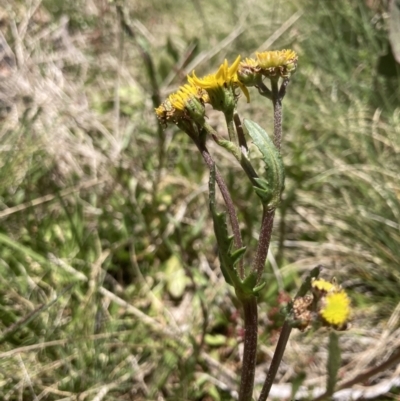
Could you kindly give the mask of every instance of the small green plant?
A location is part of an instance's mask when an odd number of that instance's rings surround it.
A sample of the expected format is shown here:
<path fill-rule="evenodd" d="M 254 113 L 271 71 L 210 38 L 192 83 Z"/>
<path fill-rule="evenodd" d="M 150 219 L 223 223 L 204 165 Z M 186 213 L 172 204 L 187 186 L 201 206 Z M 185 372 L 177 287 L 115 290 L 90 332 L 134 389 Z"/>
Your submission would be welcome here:
<path fill-rule="evenodd" d="M 262 279 L 272 231 L 275 212 L 280 202 L 285 183 L 285 171 L 281 154 L 282 130 L 282 103 L 290 80 L 297 67 L 298 57 L 293 50 L 281 50 L 256 53 L 256 58 L 242 60 L 239 55 L 231 66 L 226 59 L 217 72 L 199 79 L 194 72 L 188 76 L 188 82 L 167 98 L 155 111 L 162 125 L 175 124 L 193 140 L 210 171 L 209 202 L 218 249 L 221 270 L 226 282 L 233 287 L 244 311 L 244 348 L 238 401 L 252 401 L 253 395 L 258 333 L 257 299 L 259 295 L 269 284 Z M 316 267 L 311 272 L 286 310 L 286 317 L 271 365 L 258 401 L 266 401 L 281 360 L 292 328 L 303 330 L 311 326 L 325 325 L 340 330 L 346 329 L 350 313 L 350 300 L 338 284 L 318 279 L 320 267 Z M 250 181 L 261 203 L 261 226 L 257 248 L 250 265 L 246 266 L 244 260 L 246 249 L 243 243 L 234 201 L 214 159 L 207 148 L 207 140 L 212 140 L 233 155 Z M 272 102 L 274 131 L 272 140 L 259 124 L 248 119 L 242 119 L 238 111 L 239 89 L 250 103 L 249 87 L 255 87 L 261 96 Z M 328 366 L 329 379 L 326 392 L 332 395 L 336 381 L 336 375 L 340 361 L 336 336 L 332 335 L 330 343 L 330 356 Z M 221 135 L 207 121 L 205 104 L 223 113 L 227 128 L 227 135 Z M 232 235 L 230 235 L 225 214 L 217 212 L 215 189 L 216 182 L 226 206 Z M 258 150 L 257 158 L 261 157 L 264 167 L 262 172 L 257 172 L 254 153 L 248 143 L 249 138 Z"/>

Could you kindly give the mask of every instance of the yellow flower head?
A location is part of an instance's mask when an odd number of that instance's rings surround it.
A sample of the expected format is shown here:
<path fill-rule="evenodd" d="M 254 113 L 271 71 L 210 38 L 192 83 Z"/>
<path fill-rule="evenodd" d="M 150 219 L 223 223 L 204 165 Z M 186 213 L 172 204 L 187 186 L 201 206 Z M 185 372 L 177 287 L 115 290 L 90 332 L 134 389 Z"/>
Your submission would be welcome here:
<path fill-rule="evenodd" d="M 303 331 L 313 323 L 323 324 L 325 326 L 330 326 L 337 330 L 345 330 L 349 327 L 348 322 L 351 310 L 350 304 L 350 300 L 345 291 L 337 284 L 335 280 L 331 282 L 321 279 L 314 279 L 311 283 L 312 291 L 312 295 L 307 295 L 304 297 L 295 299 L 292 306 L 293 326 L 298 328 Z"/>
<path fill-rule="evenodd" d="M 192 83 L 206 90 L 210 89 L 214 89 L 219 86 L 220 87 L 234 84 L 237 80 L 237 71 L 239 66 L 240 60 L 240 56 L 238 56 L 234 62 L 229 68 L 227 59 L 225 59 L 223 64 L 221 64 L 216 74 L 210 74 L 200 79 L 196 76 L 193 70 L 192 77 L 188 76 L 189 83 Z"/>
<path fill-rule="evenodd" d="M 321 292 L 325 292 L 326 293 L 339 290 L 340 289 L 336 284 L 336 283 L 329 282 L 323 279 L 314 279 L 311 284 L 313 289 L 317 290 Z"/>
<path fill-rule="evenodd" d="M 249 103 L 249 95 L 247 89 L 238 79 L 237 72 L 240 61 L 240 54 L 231 66 L 228 65 L 228 61 L 225 59 L 224 63 L 220 65 L 218 71 L 214 74 L 210 74 L 202 78 L 198 78 L 193 70 L 192 76 L 188 76 L 188 82 L 192 85 L 197 86 L 207 91 L 212 106 L 217 110 L 224 110 L 233 107 L 235 103 L 236 96 L 233 89 L 238 86 L 242 89 Z"/>
<path fill-rule="evenodd" d="M 270 77 L 278 76 L 283 77 L 288 77 L 295 72 L 297 65 L 298 57 L 296 53 L 292 50 L 279 50 L 277 51 L 269 51 L 260 53 L 256 53 L 257 61 L 263 75 Z"/>
<path fill-rule="evenodd" d="M 350 300 L 345 292 L 343 290 L 335 292 L 329 294 L 324 298 L 323 305 L 320 310 L 320 314 L 326 323 L 326 324 L 340 328 L 345 327 L 350 315 Z"/>
<path fill-rule="evenodd" d="M 178 110 L 183 111 L 190 100 L 198 95 L 198 88 L 192 85 L 186 84 L 185 85 L 179 88 L 177 92 L 171 94 L 168 99 L 171 103 L 172 107 L 173 107 Z"/>
<path fill-rule="evenodd" d="M 237 73 L 239 81 L 243 84 L 247 86 L 255 86 L 259 84 L 262 79 L 260 72 L 260 68 L 257 61 L 253 59 L 247 58 L 239 64 L 238 72 Z"/>
<path fill-rule="evenodd" d="M 169 95 L 169 97 L 157 108 L 155 110 L 157 116 L 160 121 L 165 124 L 168 122 L 175 122 L 175 123 L 184 118 L 190 118 L 197 122 L 203 122 L 205 111 L 203 103 L 208 100 L 208 96 L 202 89 L 191 84 L 186 84 L 180 87 L 177 91 Z"/>

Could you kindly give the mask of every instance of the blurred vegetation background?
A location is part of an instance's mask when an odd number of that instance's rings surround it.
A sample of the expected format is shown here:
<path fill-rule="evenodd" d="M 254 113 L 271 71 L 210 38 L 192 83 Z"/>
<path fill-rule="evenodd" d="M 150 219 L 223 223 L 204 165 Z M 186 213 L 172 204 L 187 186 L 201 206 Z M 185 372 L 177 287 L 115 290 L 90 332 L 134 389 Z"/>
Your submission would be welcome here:
<path fill-rule="evenodd" d="M 254 56 L 254 51 L 289 48 L 299 53 L 299 65 L 284 101 L 284 131 L 283 154 L 287 175 L 284 199 L 276 218 L 273 240 L 265 275 L 268 284 L 260 299 L 260 342 L 256 383 L 259 392 L 277 340 L 277 330 L 283 318 L 279 311 L 288 295 L 294 295 L 307 271 L 322 263 L 324 279 L 336 278 L 350 294 L 354 309 L 351 329 L 339 334 L 343 360 L 338 380 L 352 378 L 367 368 L 379 364 L 400 346 L 400 93 L 399 68 L 389 42 L 390 12 L 388 0 L 289 1 L 131 0 L 117 4 L 104 0 L 8 0 L 0 6 L 0 389 L 3 400 L 234 400 L 243 339 L 241 315 L 233 293 L 221 277 L 208 207 L 208 171 L 188 138 L 172 126 L 163 131 L 155 120 L 154 107 L 181 84 L 192 69 L 199 75 L 213 72 L 223 60 Z M 293 387 L 306 389 L 295 399 L 313 399 L 311 388 L 325 388 L 327 331 L 314 332 L 293 333 L 272 394 L 278 399 L 290 399 Z M 241 171 L 229 155 L 210 143 L 210 148 L 234 195 L 249 255 L 255 250 L 261 207 Z M 365 390 L 383 383 L 387 384 L 375 399 L 399 399 L 399 368 L 395 366 L 361 384 Z M 240 98 L 239 111 L 272 132 L 272 109 L 252 91 L 250 105 Z M 223 120 L 218 113 L 209 112 L 210 123 L 224 133 Z"/>

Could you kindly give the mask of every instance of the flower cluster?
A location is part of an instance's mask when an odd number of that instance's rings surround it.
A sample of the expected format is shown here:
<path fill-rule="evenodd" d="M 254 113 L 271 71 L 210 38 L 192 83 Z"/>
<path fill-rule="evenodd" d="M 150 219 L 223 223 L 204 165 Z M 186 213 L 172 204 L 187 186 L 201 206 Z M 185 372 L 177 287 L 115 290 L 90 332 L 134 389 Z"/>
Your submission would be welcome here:
<path fill-rule="evenodd" d="M 171 94 L 155 111 L 160 122 L 165 125 L 169 122 L 177 124 L 184 120 L 190 120 L 201 125 L 204 120 L 205 110 L 204 106 L 207 102 L 216 110 L 222 111 L 226 114 L 232 114 L 238 99 L 236 89 L 240 88 L 249 103 L 250 97 L 247 87 L 258 86 L 262 81 L 263 77 L 278 77 L 288 78 L 295 71 L 297 64 L 297 54 L 291 50 L 282 50 L 256 53 L 256 59 L 247 58 L 241 62 L 240 54 L 230 66 L 226 60 L 221 64 L 216 73 L 200 78 L 196 76 L 194 71 L 187 77 L 188 83 L 180 87 L 176 92 Z"/>
<path fill-rule="evenodd" d="M 351 310 L 350 305 L 350 300 L 346 293 L 335 281 L 329 282 L 322 279 L 314 279 L 311 284 L 312 294 L 296 298 L 293 302 L 292 312 L 293 320 L 293 325 L 301 330 L 303 330 L 310 326 L 310 323 L 319 322 L 326 326 L 330 326 L 337 330 L 347 330 Z"/>
<path fill-rule="evenodd" d="M 319 279 L 312 282 L 312 286 L 314 297 L 318 300 L 319 306 L 318 312 L 324 323 L 338 329 L 346 329 L 350 314 L 350 300 L 345 291 L 334 281 L 330 283 L 324 280 Z"/>
<path fill-rule="evenodd" d="M 236 105 L 238 96 L 235 90 L 239 86 L 242 90 L 249 101 L 249 95 L 247 89 L 238 79 L 237 72 L 240 61 L 240 55 L 230 67 L 227 60 L 220 66 L 216 73 L 208 75 L 202 78 L 198 78 L 194 71 L 188 77 L 188 83 L 180 87 L 176 92 L 171 94 L 155 111 L 160 121 L 164 124 L 169 122 L 178 123 L 183 120 L 191 120 L 201 125 L 203 121 L 205 112 L 204 104 L 208 103 L 212 105 L 214 109 L 226 112 L 232 112 Z"/>

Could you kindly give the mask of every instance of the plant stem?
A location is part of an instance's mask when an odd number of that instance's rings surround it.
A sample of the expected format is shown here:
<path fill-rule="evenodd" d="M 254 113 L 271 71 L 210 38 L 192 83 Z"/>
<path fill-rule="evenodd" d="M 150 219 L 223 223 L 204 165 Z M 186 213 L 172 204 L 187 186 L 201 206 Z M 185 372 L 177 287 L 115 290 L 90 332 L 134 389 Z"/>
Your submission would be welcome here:
<path fill-rule="evenodd" d="M 274 111 L 274 144 L 276 148 L 280 151 L 281 146 L 282 134 L 282 99 L 279 92 L 278 82 L 278 78 L 276 79 L 271 79 L 272 99 Z"/>
<path fill-rule="evenodd" d="M 267 256 L 270 243 L 273 226 L 273 222 L 274 218 L 275 210 L 269 210 L 263 205 L 263 212 L 262 221 L 257 248 L 256 255 L 254 259 L 253 264 L 252 271 L 257 272 L 257 283 L 260 284 L 262 274 L 264 270 L 265 263 Z"/>
<path fill-rule="evenodd" d="M 236 146 L 239 147 L 239 142 L 234 123 L 233 116 L 233 111 L 229 113 L 226 112 L 224 113 L 228 131 L 230 141 Z"/>
<path fill-rule="evenodd" d="M 232 229 L 234 240 L 235 249 L 239 249 L 243 247 L 243 244 L 240 231 L 239 224 L 235 208 L 233 202 L 226 184 L 221 175 L 217 169 L 215 169 L 215 179 L 221 192 L 223 198 L 226 205 Z M 195 142 L 203 158 L 210 170 L 214 167 L 214 162 L 208 150 L 205 145 L 200 143 L 199 141 L 195 140 Z M 244 279 L 245 275 L 243 263 L 243 259 L 238 262 L 238 273 L 240 278 Z"/>
<path fill-rule="evenodd" d="M 260 282 L 265 262 L 268 252 L 272 232 L 275 210 L 266 210 L 264 205 L 263 218 L 258 247 L 256 257 L 254 261 L 253 268 L 257 271 L 258 283 Z M 274 111 L 274 145 L 280 152 L 282 139 L 282 100 L 285 95 L 289 79 L 285 78 L 280 88 L 278 87 L 279 78 L 271 79 L 271 92 L 265 90 L 263 95 L 267 97 L 271 94 Z M 281 331 L 280 335 L 269 370 L 260 395 L 258 401 L 266 401 L 282 359 L 292 328 L 286 320 Z"/>
<path fill-rule="evenodd" d="M 286 89 L 289 83 L 289 78 L 284 78 L 280 88 L 278 86 L 278 79 L 271 79 L 272 100 L 273 104 L 274 112 L 274 143 L 279 152 L 281 148 L 282 132 L 282 101 L 286 93 Z"/>
<path fill-rule="evenodd" d="M 266 401 L 282 359 L 292 328 L 287 319 L 283 325 L 270 367 L 261 392 L 258 401 Z M 306 279 L 301 286 L 296 295 L 295 298 L 302 297 L 310 290 L 311 286 L 312 279 L 318 277 L 322 266 L 318 265 L 317 267 L 313 268 Z"/>
<path fill-rule="evenodd" d="M 248 150 L 246 141 L 245 140 L 242 125 L 241 127 L 240 119 L 238 121 L 240 125 L 237 129 L 241 134 L 242 140 L 240 148 L 234 144 L 221 138 L 215 130 L 207 123 L 204 124 L 204 129 L 212 136 L 216 143 L 230 152 L 236 159 L 239 162 L 247 176 L 248 176 L 254 186 L 258 185 L 254 178 L 258 178 L 257 174 L 247 157 Z M 235 123 L 236 127 L 238 127 L 237 123 L 235 118 Z M 227 147 L 226 144 L 232 145 Z M 241 141 L 239 138 L 239 142 Z"/>
<path fill-rule="evenodd" d="M 280 335 L 268 373 L 258 400 L 259 401 L 266 401 L 282 359 L 285 350 L 292 328 L 286 321 L 282 328 Z"/>
<path fill-rule="evenodd" d="M 241 153 L 246 152 L 247 155 L 248 149 L 248 148 L 243 129 L 242 123 L 239 115 L 237 111 L 238 110 L 235 110 L 233 116 L 234 121 L 236 129 L 238 140 L 239 148 L 240 146 Z"/>
<path fill-rule="evenodd" d="M 256 362 L 258 329 L 258 322 L 257 299 L 255 296 L 252 296 L 241 299 L 241 300 L 243 306 L 244 314 L 245 333 L 244 338 L 244 349 L 242 367 L 241 380 L 239 392 L 239 401 L 251 401 L 253 392 Z"/>
<path fill-rule="evenodd" d="M 289 82 L 289 78 L 285 78 L 280 88 L 278 87 L 279 77 L 271 80 L 271 91 L 264 85 L 259 87 L 260 93 L 268 97 L 271 95 L 274 111 L 274 144 L 280 152 L 282 137 L 282 100 L 285 95 L 287 86 Z M 263 212 L 262 223 L 260 233 L 258 246 L 256 256 L 253 263 L 253 271 L 257 272 L 257 282 L 260 282 L 264 267 L 265 262 L 268 252 L 273 226 L 273 222 L 275 213 L 275 209 L 269 211 L 264 205 Z"/>
<path fill-rule="evenodd" d="M 284 246 L 284 242 L 286 231 L 286 220 L 287 208 L 286 201 L 287 200 L 283 201 L 279 209 L 280 211 L 279 231 L 278 246 L 276 257 L 276 261 L 278 266 L 280 266 L 283 260 Z"/>

